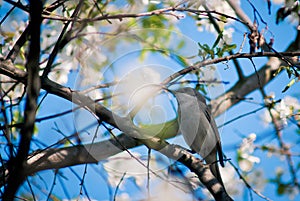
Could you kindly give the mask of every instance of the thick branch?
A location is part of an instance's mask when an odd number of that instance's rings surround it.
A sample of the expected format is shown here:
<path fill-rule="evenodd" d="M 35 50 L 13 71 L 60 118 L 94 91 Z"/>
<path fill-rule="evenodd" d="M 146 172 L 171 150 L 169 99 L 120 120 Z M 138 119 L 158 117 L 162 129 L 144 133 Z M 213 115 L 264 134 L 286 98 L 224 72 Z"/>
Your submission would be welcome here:
<path fill-rule="evenodd" d="M 47 149 L 39 153 L 35 153 L 29 157 L 25 170 L 27 174 L 32 174 L 39 171 L 51 168 L 52 169 L 58 169 L 80 164 L 93 163 L 106 159 L 110 156 L 131 148 L 141 145 L 142 143 L 132 138 L 125 134 L 122 134 L 117 137 L 117 140 L 113 139 L 83 146 L 83 145 L 57 149 Z M 212 174 L 209 167 L 205 165 L 191 154 L 187 152 L 179 146 L 175 145 L 171 145 L 157 138 L 152 138 L 147 140 L 142 140 L 148 147 L 153 148 L 170 158 L 178 161 L 184 164 L 192 171 L 196 173 L 201 181 L 217 200 L 232 200 L 226 193 L 222 186 Z"/>
<path fill-rule="evenodd" d="M 295 55 L 282 55 L 281 53 L 277 53 L 278 57 L 270 57 L 269 61 L 256 73 L 254 73 L 242 80 L 240 80 L 230 89 L 226 93 L 211 101 L 212 109 L 214 116 L 218 116 L 223 113 L 234 105 L 238 103 L 243 97 L 259 88 L 259 84 L 262 88 L 269 83 L 273 78 L 275 78 L 274 74 L 278 69 L 281 65 L 287 65 L 286 60 L 287 59 L 281 60 L 279 58 L 283 59 L 282 56 L 297 56 Z M 298 30 L 295 42 L 291 43 L 287 49 L 286 52 L 292 51 L 298 54 L 300 45 L 300 34 Z M 260 78 L 260 80 L 257 79 Z M 255 53 L 258 54 L 260 53 Z M 270 53 L 265 53 L 268 54 Z"/>
<path fill-rule="evenodd" d="M 239 19 L 241 19 L 243 22 L 247 23 L 251 30 L 252 28 L 252 22 L 249 18 L 240 7 L 235 0 L 226 0 L 228 3 L 232 8 L 235 12 Z"/>
<path fill-rule="evenodd" d="M 96 163 L 107 158 L 123 151 L 124 151 L 124 148 L 129 149 L 141 145 L 141 143 L 127 135 L 121 133 L 116 139 L 107 140 L 92 144 L 75 146 L 62 148 L 56 148 L 43 150 L 32 154 L 27 160 L 26 171 L 27 174 L 30 175 L 42 170 L 53 169 L 58 169 L 72 166 L 82 164 L 92 163 Z"/>
<path fill-rule="evenodd" d="M 208 65 L 221 63 L 222 62 L 227 62 L 234 59 L 239 59 L 246 58 L 251 59 L 249 58 L 264 57 L 275 57 L 288 61 L 284 58 L 287 57 L 300 56 L 300 51 L 295 51 L 299 49 L 296 49 L 290 48 L 290 53 L 289 51 L 280 53 L 276 52 L 267 52 L 247 53 L 239 53 L 219 58 L 209 60 L 205 60 L 194 65 L 190 66 L 187 67 L 173 74 L 167 78 L 162 82 L 163 86 L 167 84 L 173 80 L 181 76 Z M 279 66 L 274 66 L 276 65 L 272 64 L 271 67 L 275 69 L 272 70 L 277 70 Z M 295 46 L 293 42 L 290 46 L 291 47 Z M 283 64 L 287 65 L 286 62 Z"/>
<path fill-rule="evenodd" d="M 230 89 L 224 94 L 215 99 L 211 101 L 212 109 L 214 116 L 219 116 L 234 105 L 241 101 L 243 97 L 244 97 L 248 94 L 259 88 L 259 83 L 260 82 L 260 86 L 263 87 L 271 81 L 274 77 L 274 73 L 278 68 L 280 65 L 284 65 L 285 63 L 277 58 L 273 57 L 271 57 L 267 63 L 258 71 L 258 75 L 254 73 L 244 79 L 239 81 Z M 259 76 L 260 80 L 260 81 L 257 80 Z"/>
<path fill-rule="evenodd" d="M 13 200 L 14 196 L 16 193 L 19 187 L 27 177 L 26 173 L 24 171 L 24 166 L 27 161 L 27 157 L 29 150 L 35 122 L 35 118 L 37 107 L 37 101 L 39 94 L 40 89 L 39 68 L 40 46 L 40 29 L 42 6 L 42 1 L 36 1 L 34 2 L 30 2 L 30 18 L 32 26 L 31 25 L 30 34 L 31 38 L 30 41 L 29 52 L 27 60 L 26 67 L 28 73 L 27 82 L 27 89 L 26 87 L 27 95 L 24 116 L 24 123 L 21 129 L 21 136 L 17 154 L 16 157 L 12 157 L 9 162 L 8 167 L 10 173 L 8 176 L 7 185 L 4 192 L 3 196 L 3 200 Z"/>

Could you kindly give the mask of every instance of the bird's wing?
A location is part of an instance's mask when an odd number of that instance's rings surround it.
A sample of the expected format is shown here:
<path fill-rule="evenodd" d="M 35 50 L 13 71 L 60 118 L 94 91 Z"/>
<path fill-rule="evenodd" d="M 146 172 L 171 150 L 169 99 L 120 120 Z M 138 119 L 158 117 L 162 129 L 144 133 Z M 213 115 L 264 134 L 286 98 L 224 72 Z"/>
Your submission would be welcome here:
<path fill-rule="evenodd" d="M 212 131 L 215 139 L 216 139 L 216 147 L 219 158 L 220 163 L 222 167 L 224 167 L 224 163 L 223 156 L 222 147 L 219 133 L 217 127 L 216 123 L 213 117 L 212 117 L 210 109 L 207 107 L 206 106 L 204 111 L 203 111 L 207 119 L 211 126 Z"/>
<path fill-rule="evenodd" d="M 207 106 L 203 102 L 199 102 L 195 94 L 181 93 L 177 93 L 176 96 L 178 100 L 178 111 L 179 117 L 178 115 L 180 130 L 186 143 L 195 151 L 204 158 L 211 153 L 212 149 L 215 147 L 218 142 L 219 138 L 216 136 L 212 126 L 211 126 L 210 122 L 215 120 L 210 116 L 209 111 L 206 111 Z"/>
<path fill-rule="evenodd" d="M 182 134 L 187 145 L 191 147 L 194 151 L 198 152 L 198 149 L 194 149 L 192 145 L 194 142 L 197 135 L 200 119 L 200 111 L 195 96 L 192 96 L 186 93 L 178 93 L 177 92 L 176 97 L 178 101 L 178 115 L 179 127 Z"/>
<path fill-rule="evenodd" d="M 210 164 L 210 168 L 213 174 L 224 187 L 221 177 L 217 161 L 217 153 L 219 153 L 220 162 L 223 167 L 223 158 L 221 146 L 219 133 L 214 119 L 212 116 L 210 111 L 205 103 L 205 99 L 201 95 L 200 93 L 193 89 L 182 88 L 175 93 L 177 99 L 178 105 L 178 114 L 179 126 L 182 134 L 186 143 L 195 151 L 205 160 L 207 164 Z"/>

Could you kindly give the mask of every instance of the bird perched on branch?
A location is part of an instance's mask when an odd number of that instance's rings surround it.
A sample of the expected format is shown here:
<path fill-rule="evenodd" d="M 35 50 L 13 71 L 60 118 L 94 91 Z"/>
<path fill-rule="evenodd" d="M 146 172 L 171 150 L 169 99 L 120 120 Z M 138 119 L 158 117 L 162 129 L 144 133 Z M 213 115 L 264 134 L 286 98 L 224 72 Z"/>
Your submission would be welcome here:
<path fill-rule="evenodd" d="M 220 163 L 223 168 L 224 166 L 223 156 L 219 133 L 214 119 L 211 114 L 210 110 L 206 104 L 205 98 L 196 90 L 192 88 L 186 87 L 176 90 L 172 91 L 177 99 L 178 107 L 178 114 L 179 128 L 183 136 L 185 141 L 193 151 L 197 152 L 205 161 L 210 167 L 212 173 L 222 185 L 224 187 L 217 161 L 217 154 L 218 154 Z"/>

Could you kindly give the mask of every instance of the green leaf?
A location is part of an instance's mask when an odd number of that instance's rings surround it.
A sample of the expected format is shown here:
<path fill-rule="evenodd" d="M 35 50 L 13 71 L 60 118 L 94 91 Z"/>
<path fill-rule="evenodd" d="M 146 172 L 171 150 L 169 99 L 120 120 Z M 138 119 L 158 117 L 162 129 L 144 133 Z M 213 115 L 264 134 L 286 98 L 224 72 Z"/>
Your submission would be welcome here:
<path fill-rule="evenodd" d="M 236 48 L 236 44 L 232 44 L 228 45 L 226 43 L 222 49 L 224 52 L 228 52 Z"/>
<path fill-rule="evenodd" d="M 185 43 L 184 39 L 183 41 L 182 39 L 177 45 L 177 49 L 182 49 L 184 47 Z"/>
<path fill-rule="evenodd" d="M 198 44 L 201 50 L 202 49 L 206 54 L 211 55 L 209 56 L 213 59 L 215 55 L 214 50 L 214 48 L 210 48 L 208 44 L 205 44 L 201 45 L 198 41 Z M 199 51 L 199 55 L 203 56 L 203 52 L 201 51 Z"/>
<path fill-rule="evenodd" d="M 207 52 L 208 54 L 210 50 L 210 47 L 206 44 L 203 45 L 203 50 Z"/>
<path fill-rule="evenodd" d="M 144 61 L 147 55 L 148 51 L 147 49 L 142 49 L 140 52 L 140 60 L 143 61 Z"/>
<path fill-rule="evenodd" d="M 283 195 L 285 191 L 286 187 L 284 184 L 279 184 L 277 190 L 277 194 L 279 195 Z"/>
<path fill-rule="evenodd" d="M 133 0 L 127 0 L 127 1 L 130 5 L 134 5 L 135 1 Z"/>
<path fill-rule="evenodd" d="M 170 57 L 174 60 L 179 64 L 184 67 L 188 66 L 188 64 L 184 58 L 176 54 L 170 53 Z"/>
<path fill-rule="evenodd" d="M 280 66 L 273 75 L 274 77 L 278 75 L 282 70 L 286 68 L 286 66 Z"/>
<path fill-rule="evenodd" d="M 293 73 L 291 69 L 289 68 L 290 67 L 286 68 L 288 76 L 288 78 L 291 78 L 292 73 Z"/>
<path fill-rule="evenodd" d="M 213 48 L 212 50 L 211 48 L 211 51 L 210 49 L 208 53 L 210 54 L 210 55 L 213 60 L 215 55 Z"/>
<path fill-rule="evenodd" d="M 35 123 L 34 126 L 33 133 L 36 134 L 37 134 L 39 130 L 37 125 Z"/>
<path fill-rule="evenodd" d="M 221 48 L 217 47 L 217 52 L 216 53 L 218 57 L 223 57 L 224 52 Z"/>
<path fill-rule="evenodd" d="M 155 4 L 149 4 L 147 11 L 151 11 L 159 9 L 157 5 Z"/>
<path fill-rule="evenodd" d="M 15 65 L 18 69 L 25 70 L 25 66 L 20 64 L 15 64 Z"/>
<path fill-rule="evenodd" d="M 200 41 L 199 43 L 198 41 L 198 47 L 199 45 L 200 49 L 205 50 L 203 51 L 208 52 L 206 51 L 210 49 L 208 45 L 206 44 L 201 45 Z"/>
<path fill-rule="evenodd" d="M 286 92 L 292 85 L 296 83 L 296 80 L 294 79 L 292 79 L 282 91 L 282 93 Z"/>
<path fill-rule="evenodd" d="M 142 27 L 145 28 L 163 28 L 165 27 L 165 23 L 167 20 L 164 16 L 160 15 L 153 15 L 153 16 L 142 18 Z"/>
<path fill-rule="evenodd" d="M 220 32 L 217 38 L 212 47 L 213 48 L 215 48 L 218 44 L 220 40 L 223 36 L 223 32 Z"/>
<path fill-rule="evenodd" d="M 198 45 L 202 50 L 204 48 L 202 44 L 199 42 L 198 41 Z"/>
<path fill-rule="evenodd" d="M 197 90 L 203 92 L 206 96 L 207 93 L 205 87 L 205 85 L 201 84 L 197 84 L 195 88 Z"/>
<path fill-rule="evenodd" d="M 262 148 L 261 149 L 264 151 L 268 151 L 270 149 L 266 146 L 264 145 L 260 147 Z"/>

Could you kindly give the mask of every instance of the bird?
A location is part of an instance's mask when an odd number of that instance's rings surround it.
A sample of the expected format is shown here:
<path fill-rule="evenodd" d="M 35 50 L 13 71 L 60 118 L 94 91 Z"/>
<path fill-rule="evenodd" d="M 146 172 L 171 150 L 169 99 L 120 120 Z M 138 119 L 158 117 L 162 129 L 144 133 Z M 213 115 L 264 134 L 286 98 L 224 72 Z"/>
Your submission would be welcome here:
<path fill-rule="evenodd" d="M 178 118 L 179 128 L 184 139 L 187 144 L 192 150 L 200 155 L 210 167 L 211 172 L 225 189 L 219 169 L 217 161 L 217 154 L 218 154 L 220 165 L 224 167 L 223 153 L 219 134 L 216 123 L 211 113 L 210 108 L 206 105 L 206 101 L 204 97 L 196 90 L 192 88 L 188 87 L 184 87 L 176 90 L 172 90 L 173 95 L 174 94 L 178 104 Z"/>

